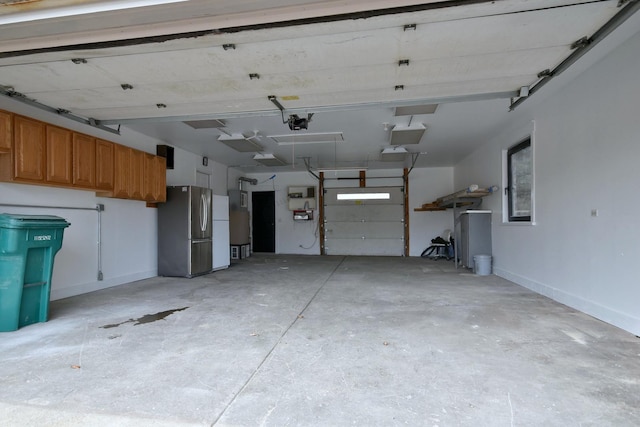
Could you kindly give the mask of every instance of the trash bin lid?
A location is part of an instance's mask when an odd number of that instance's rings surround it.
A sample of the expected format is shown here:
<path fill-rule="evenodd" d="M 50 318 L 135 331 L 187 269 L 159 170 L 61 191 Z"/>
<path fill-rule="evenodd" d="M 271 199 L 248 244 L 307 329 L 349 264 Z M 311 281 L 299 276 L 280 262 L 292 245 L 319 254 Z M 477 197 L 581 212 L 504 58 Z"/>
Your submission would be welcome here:
<path fill-rule="evenodd" d="M 67 228 L 70 224 L 65 219 L 57 216 L 49 215 L 36 215 L 12 214 L 2 213 L 0 216 L 0 227 L 5 228 Z"/>

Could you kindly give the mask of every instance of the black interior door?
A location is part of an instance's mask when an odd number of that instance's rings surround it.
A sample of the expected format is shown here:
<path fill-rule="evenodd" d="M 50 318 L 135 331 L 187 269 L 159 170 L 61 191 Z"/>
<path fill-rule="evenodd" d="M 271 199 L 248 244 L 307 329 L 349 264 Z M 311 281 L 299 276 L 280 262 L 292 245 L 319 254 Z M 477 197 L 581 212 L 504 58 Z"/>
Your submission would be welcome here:
<path fill-rule="evenodd" d="M 268 191 L 266 192 L 252 192 L 252 240 L 254 252 L 260 252 L 275 253 L 275 191 Z"/>

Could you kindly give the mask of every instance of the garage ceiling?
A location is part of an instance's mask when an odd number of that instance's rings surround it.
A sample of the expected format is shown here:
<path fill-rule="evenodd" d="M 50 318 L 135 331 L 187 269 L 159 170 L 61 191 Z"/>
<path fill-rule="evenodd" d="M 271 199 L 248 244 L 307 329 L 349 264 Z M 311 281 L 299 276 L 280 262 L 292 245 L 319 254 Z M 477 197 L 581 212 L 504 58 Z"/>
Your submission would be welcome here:
<path fill-rule="evenodd" d="M 0 1 L 0 83 L 5 94 L 44 105 L 115 129 L 119 124 L 231 166 L 250 171 L 305 169 L 305 162 L 313 167 L 403 167 L 418 159 L 417 166 L 446 166 L 454 164 L 482 142 L 481 137 L 507 122 L 510 102 L 531 89 L 582 45 L 579 41 L 594 34 L 625 7 L 635 7 L 637 2 L 537 0 L 396 2 L 390 9 L 387 2 L 279 1 L 186 1 L 118 10 L 118 1 Z M 423 126 L 427 129 L 418 142 L 404 145 L 410 154 L 401 162 L 381 162 L 380 152 L 391 145 L 391 134 Z M 435 113 L 395 116 L 395 107 L 437 103 Z M 217 140 L 240 135 L 256 145 L 255 152 L 239 151 Z M 252 160 L 256 152 L 271 153 L 285 160 L 286 166 L 268 168 Z M 313 113 L 307 129 L 291 131 L 285 122 L 293 113 L 304 119 Z M 340 135 L 343 140 L 309 144 L 307 134 Z M 183 122 L 220 119 L 214 126 L 197 127 Z M 288 135 L 293 144 L 276 144 L 273 135 Z"/>

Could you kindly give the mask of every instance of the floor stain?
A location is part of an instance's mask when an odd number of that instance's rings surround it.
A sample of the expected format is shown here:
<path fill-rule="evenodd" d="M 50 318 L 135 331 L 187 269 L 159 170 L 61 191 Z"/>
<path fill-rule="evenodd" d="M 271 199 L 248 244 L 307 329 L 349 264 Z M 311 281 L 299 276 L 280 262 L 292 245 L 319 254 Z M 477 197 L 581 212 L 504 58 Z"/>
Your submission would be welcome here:
<path fill-rule="evenodd" d="M 168 310 L 152 314 L 147 314 L 139 318 L 135 319 L 130 319 L 119 323 L 106 325 L 99 327 L 105 329 L 114 328 L 119 326 L 123 324 L 135 322 L 134 326 L 153 322 L 164 319 L 173 313 L 185 310 L 190 307 L 184 307 L 182 308 Z"/>

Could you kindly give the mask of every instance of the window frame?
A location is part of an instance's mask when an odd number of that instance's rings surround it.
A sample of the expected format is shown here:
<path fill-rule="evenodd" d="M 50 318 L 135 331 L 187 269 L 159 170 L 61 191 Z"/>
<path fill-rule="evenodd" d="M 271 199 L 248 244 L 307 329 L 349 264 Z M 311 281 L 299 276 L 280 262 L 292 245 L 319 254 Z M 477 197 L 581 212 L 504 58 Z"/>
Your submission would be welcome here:
<path fill-rule="evenodd" d="M 505 187 L 504 200 L 506 207 L 504 214 L 504 222 L 512 224 L 534 224 L 534 165 L 533 136 L 529 135 L 505 151 L 506 162 L 505 167 Z M 529 215 L 514 215 L 512 199 L 513 194 L 512 189 L 513 185 L 512 178 L 512 157 L 519 152 L 530 147 L 531 153 L 531 206 Z"/>

